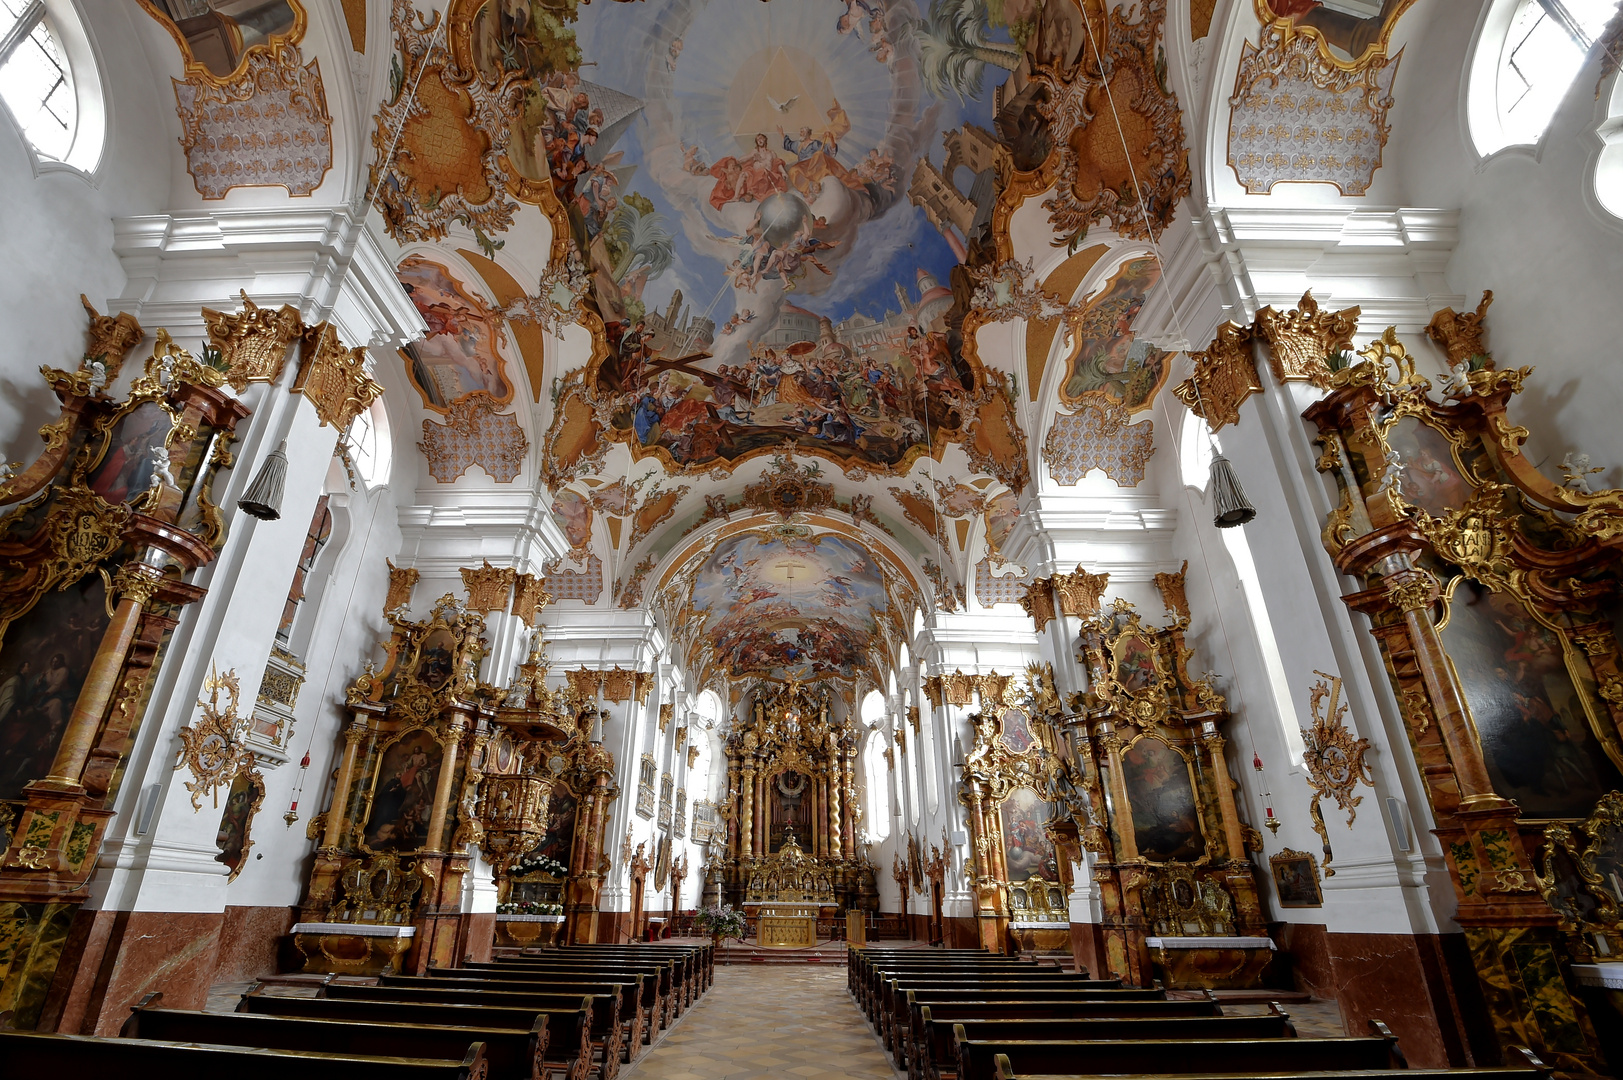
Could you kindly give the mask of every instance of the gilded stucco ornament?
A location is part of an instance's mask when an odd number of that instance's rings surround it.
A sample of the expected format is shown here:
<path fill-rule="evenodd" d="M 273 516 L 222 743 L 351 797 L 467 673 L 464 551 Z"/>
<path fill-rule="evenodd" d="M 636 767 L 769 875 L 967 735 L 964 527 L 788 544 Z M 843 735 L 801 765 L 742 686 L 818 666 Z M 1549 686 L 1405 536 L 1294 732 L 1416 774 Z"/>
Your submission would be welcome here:
<path fill-rule="evenodd" d="M 1239 325 L 1229 322 L 1220 327 L 1208 349 L 1189 353 L 1195 368 L 1191 377 L 1172 389 L 1176 397 L 1206 422 L 1210 430 L 1216 432 L 1226 425 L 1239 423 L 1239 407 L 1250 395 L 1262 392 L 1252 351 L 1253 327 Z"/>
<path fill-rule="evenodd" d="M 284 304 L 278 309 L 260 308 L 241 290 L 243 309 L 240 313 L 226 313 L 204 308 L 202 314 L 211 344 L 220 354 L 219 364 L 224 369 L 226 382 L 240 393 L 252 382 L 275 382 L 280 378 L 290 346 L 302 336 L 305 326 L 296 309 Z"/>
<path fill-rule="evenodd" d="M 468 609 L 482 615 L 492 611 L 504 610 L 508 605 L 508 598 L 516 577 L 516 571 L 510 567 L 494 567 L 485 559 L 480 567 L 464 567 L 459 571 L 468 595 Z"/>
<path fill-rule="evenodd" d="M 1306 381 L 1315 387 L 1328 387 L 1331 373 L 1326 360 L 1328 356 L 1350 350 L 1361 309 L 1356 306 L 1333 312 L 1322 311 L 1310 291 L 1304 293 L 1296 309 L 1282 315 L 1269 305 L 1258 312 L 1255 325 L 1269 345 L 1269 361 L 1275 378 L 1280 381 Z"/>
<path fill-rule="evenodd" d="M 184 725 L 176 731 L 182 743 L 175 769 L 188 768 L 194 780 L 185 782 L 194 810 L 201 810 L 201 799 L 208 794 L 218 808 L 218 787 L 230 784 L 240 771 L 253 770 L 256 760 L 254 753 L 247 749 L 244 741 L 251 723 L 251 717 L 239 716 L 240 691 L 239 680 L 234 669 L 222 674 L 211 668 L 211 675 L 204 680 L 203 689 L 208 696 L 198 703 L 203 713 L 196 726 Z M 222 690 L 226 697 L 222 706 Z"/>
<path fill-rule="evenodd" d="M 303 394 L 314 406 L 321 425 L 336 427 L 341 433 L 347 431 L 357 415 L 370 407 L 383 392 L 383 387 L 366 372 L 366 347 L 347 348 L 340 342 L 336 329 L 329 323 L 324 322 L 305 329 L 301 347 L 300 366 L 292 391 Z"/>
<path fill-rule="evenodd" d="M 1365 757 L 1370 747 L 1369 740 L 1355 737 L 1345 724 L 1348 706 L 1340 700 L 1342 685 L 1340 677 L 1316 671 L 1320 678 L 1309 690 L 1312 727 L 1301 729 L 1305 745 L 1304 764 L 1314 793 L 1310 802 L 1310 816 L 1323 844 L 1325 877 L 1333 875 L 1331 846 L 1320 804 L 1321 800 L 1333 798 L 1339 808 L 1348 812 L 1347 825 L 1350 829 L 1363 796 L 1353 794 L 1358 783 L 1373 786 L 1373 776 Z"/>

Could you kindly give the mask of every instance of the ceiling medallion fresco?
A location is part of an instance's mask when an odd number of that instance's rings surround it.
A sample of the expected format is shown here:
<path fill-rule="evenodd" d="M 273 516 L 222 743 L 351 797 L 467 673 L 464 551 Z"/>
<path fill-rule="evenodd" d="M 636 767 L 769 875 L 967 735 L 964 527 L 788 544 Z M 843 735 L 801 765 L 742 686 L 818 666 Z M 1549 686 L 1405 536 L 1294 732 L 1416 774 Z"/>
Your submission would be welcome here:
<path fill-rule="evenodd" d="M 1148 255 L 1127 260 L 1087 304 L 1072 332 L 1073 347 L 1060 388 L 1060 401 L 1075 410 L 1089 405 L 1104 414 L 1106 434 L 1127 421 L 1128 416 L 1152 407 L 1154 396 L 1168 378 L 1170 354 L 1145 341 L 1136 340 L 1132 325 L 1161 274 L 1158 260 Z"/>
<path fill-rule="evenodd" d="M 811 536 L 808 529 L 788 529 L 746 532 L 720 541 L 695 575 L 688 617 L 702 623 L 701 639 L 713 665 L 735 679 L 748 675 L 805 679 L 830 676 L 853 680 L 861 670 L 875 668 L 871 654 L 892 605 L 881 565 L 860 543 L 832 533 Z"/>
<path fill-rule="evenodd" d="M 515 394 L 500 347 L 503 335 L 499 317 L 458 281 L 447 266 L 419 256 L 405 258 L 398 268 L 398 279 L 429 328 L 425 338 L 400 349 L 411 381 L 428 409 L 445 414 L 458 399 L 475 392 L 487 395 L 495 405 L 506 405 Z"/>

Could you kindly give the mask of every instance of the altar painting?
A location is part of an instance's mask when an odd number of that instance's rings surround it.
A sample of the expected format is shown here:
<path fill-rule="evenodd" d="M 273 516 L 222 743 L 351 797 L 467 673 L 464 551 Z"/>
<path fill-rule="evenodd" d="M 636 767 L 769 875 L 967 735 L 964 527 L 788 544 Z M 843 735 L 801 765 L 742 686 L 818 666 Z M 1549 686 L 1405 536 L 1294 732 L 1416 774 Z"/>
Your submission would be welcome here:
<path fill-rule="evenodd" d="M 4 628 L 4 648 L 0 652 L 0 799 L 21 799 L 24 784 L 46 775 L 109 621 L 105 603 L 105 588 L 100 575 L 91 573 L 63 591 L 47 591 L 31 610 Z"/>
<path fill-rule="evenodd" d="M 1468 500 L 1474 490 L 1458 469 L 1453 456 L 1451 443 L 1442 433 L 1413 417 L 1403 417 L 1383 434 L 1389 449 L 1398 455 L 1403 465 L 1399 480 L 1400 492 L 1406 501 L 1439 518 L 1460 507 Z"/>
<path fill-rule="evenodd" d="M 364 834 L 365 845 L 374 851 L 410 852 L 419 850 L 428 840 L 427 834 L 443 752 L 442 746 L 431 730 L 417 728 L 394 742 L 383 753 Z"/>
<path fill-rule="evenodd" d="M 453 672 L 455 663 L 456 637 L 450 629 L 440 628 L 429 633 L 419 648 L 414 677 L 417 681 L 430 690 L 438 690 L 448 682 Z"/>
<path fill-rule="evenodd" d="M 1122 639 L 1116 646 L 1116 678 L 1124 689 L 1131 693 L 1136 693 L 1155 684 L 1157 677 L 1153 646 L 1144 638 L 1136 635 Z"/>
<path fill-rule="evenodd" d="M 430 409 L 445 413 L 456 400 L 474 393 L 488 394 L 497 404 L 512 400 L 513 389 L 501 351 L 502 330 L 499 317 L 454 278 L 448 267 L 416 255 L 403 261 L 398 270 L 399 280 L 429 328 L 425 339 L 407 344 L 402 350 L 410 380 Z"/>
<path fill-rule="evenodd" d="M 554 784 L 548 806 L 548 816 L 545 835 L 527 857 L 532 860 L 542 856 L 555 860 L 566 867 L 570 865 L 577 814 L 578 802 L 574 795 L 561 784 Z"/>
<path fill-rule="evenodd" d="M 747 673 L 773 673 L 804 678 L 825 673 L 851 678 L 868 663 L 866 653 L 889 603 L 882 572 L 873 557 L 859 544 L 834 534 L 797 538 L 749 533 L 721 542 L 697 575 L 693 591 L 694 615 L 704 620 L 704 634 L 715 661 L 737 677 Z"/>
<path fill-rule="evenodd" d="M 171 460 L 167 442 L 175 421 L 173 415 L 161 404 L 149 401 L 138 406 L 119 419 L 109 435 L 106 452 L 99 464 L 86 478 L 89 487 L 109 503 L 126 503 L 146 494 L 150 487 L 156 463 Z"/>
<path fill-rule="evenodd" d="M 1170 354 L 1145 341 L 1137 340 L 1132 326 L 1161 275 L 1159 264 L 1153 257 L 1140 257 L 1125 262 L 1098 293 L 1090 298 L 1074 333 L 1075 344 L 1060 391 L 1062 401 L 1071 408 L 1091 403 L 1109 413 L 1131 414 L 1151 407 L 1154 396 L 1168 378 Z"/>
<path fill-rule="evenodd" d="M 810 777 L 794 770 L 787 770 L 770 779 L 769 806 L 769 854 L 775 854 L 781 849 L 787 837 L 792 834 L 801 847 L 810 847 L 812 834 L 812 802 Z"/>
<path fill-rule="evenodd" d="M 1136 740 L 1121 756 L 1122 775 L 1130 807 L 1136 847 L 1140 855 L 1156 861 L 1193 861 L 1206 853 L 1205 839 L 1202 833 L 1189 762 L 1166 742 L 1152 736 L 1144 736 Z"/>
<path fill-rule="evenodd" d="M 1585 818 L 1604 792 L 1623 787 L 1623 778 L 1591 728 L 1585 698 L 1593 702 L 1594 686 L 1586 677 L 1581 684 L 1573 680 L 1561 639 L 1531 615 L 1517 599 L 1461 578 L 1451 591 L 1442 639 L 1471 713 L 1495 792 L 1517 802 L 1526 816 Z"/>
<path fill-rule="evenodd" d="M 1049 804 L 1031 787 L 1021 787 L 1013 790 L 1001 807 L 1001 820 L 1006 864 L 1010 881 L 1025 881 L 1034 874 L 1050 882 L 1060 882 L 1056 850 L 1044 829 L 1049 819 Z"/>

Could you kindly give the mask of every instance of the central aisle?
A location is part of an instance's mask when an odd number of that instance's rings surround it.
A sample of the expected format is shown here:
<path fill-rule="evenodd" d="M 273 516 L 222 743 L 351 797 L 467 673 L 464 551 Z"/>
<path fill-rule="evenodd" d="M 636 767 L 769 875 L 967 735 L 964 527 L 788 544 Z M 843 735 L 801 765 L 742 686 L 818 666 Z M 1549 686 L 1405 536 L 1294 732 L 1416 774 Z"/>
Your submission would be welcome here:
<path fill-rule="evenodd" d="M 713 986 L 658 1044 L 620 1075 L 628 1080 L 752 1080 L 784 1076 L 810 1080 L 856 1079 L 897 1080 L 896 1073 L 847 990 L 844 965 L 772 965 L 724 966 L 717 963 Z"/>

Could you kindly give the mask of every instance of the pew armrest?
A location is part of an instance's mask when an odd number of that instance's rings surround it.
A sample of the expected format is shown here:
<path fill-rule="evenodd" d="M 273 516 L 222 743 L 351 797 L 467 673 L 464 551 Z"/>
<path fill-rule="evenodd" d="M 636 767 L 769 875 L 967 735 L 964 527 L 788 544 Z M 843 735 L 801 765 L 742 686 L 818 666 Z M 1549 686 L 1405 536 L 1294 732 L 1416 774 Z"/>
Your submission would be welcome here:
<path fill-rule="evenodd" d="M 994 1056 L 995 1080 L 1015 1080 L 1015 1074 L 1009 1057 L 1004 1054 L 998 1054 Z"/>
<path fill-rule="evenodd" d="M 1298 1033 L 1290 1017 L 1289 1012 L 1283 1009 L 1279 1002 L 1271 1000 L 1268 1004 L 1270 1014 L 1282 1017 L 1285 1037 L 1294 1038 L 1298 1037 Z"/>
<path fill-rule="evenodd" d="M 1387 1041 L 1389 1053 L 1391 1057 L 1393 1068 L 1405 1069 L 1409 1067 L 1405 1056 L 1398 1043 L 1398 1039 L 1385 1023 L 1377 1019 L 1372 1018 L 1368 1022 L 1371 1034 Z"/>
<path fill-rule="evenodd" d="M 1529 1047 L 1520 1045 L 1513 1045 L 1506 1056 L 1518 1060 L 1536 1069 L 1547 1077 L 1551 1075 L 1554 1069 L 1546 1063 Z M 1507 1061 L 1507 1065 L 1513 1063 Z"/>

